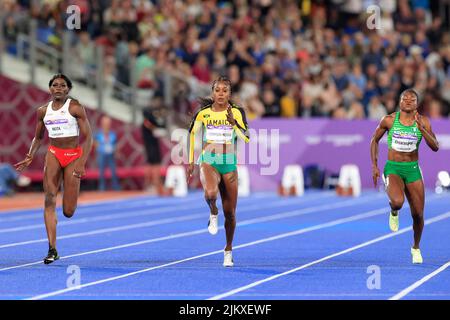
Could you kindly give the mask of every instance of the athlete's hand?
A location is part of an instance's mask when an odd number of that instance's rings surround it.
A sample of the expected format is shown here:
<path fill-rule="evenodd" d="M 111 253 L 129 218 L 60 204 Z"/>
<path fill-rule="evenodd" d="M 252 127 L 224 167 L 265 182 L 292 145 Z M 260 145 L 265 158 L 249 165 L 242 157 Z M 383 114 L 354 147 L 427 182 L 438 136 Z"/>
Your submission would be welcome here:
<path fill-rule="evenodd" d="M 77 161 L 73 170 L 73 176 L 80 179 L 85 175 L 85 167 L 82 163 Z"/>
<path fill-rule="evenodd" d="M 192 163 L 190 163 L 187 168 L 187 184 L 189 184 L 193 174 L 194 168 L 194 164 Z"/>
<path fill-rule="evenodd" d="M 375 188 L 377 187 L 378 180 L 380 176 L 380 174 L 379 170 L 377 166 L 372 166 L 373 180 Z"/>
<path fill-rule="evenodd" d="M 233 115 L 231 106 L 228 106 L 227 111 L 227 120 L 233 127 L 236 123 L 236 120 L 235 120 Z"/>
<path fill-rule="evenodd" d="M 422 115 L 420 115 L 416 110 L 414 117 L 417 124 L 419 130 L 421 131 L 425 128 L 423 120 Z"/>
<path fill-rule="evenodd" d="M 15 169 L 20 172 L 22 171 L 32 163 L 33 157 L 31 155 L 27 154 L 25 159 L 15 164 L 14 165 Z"/>

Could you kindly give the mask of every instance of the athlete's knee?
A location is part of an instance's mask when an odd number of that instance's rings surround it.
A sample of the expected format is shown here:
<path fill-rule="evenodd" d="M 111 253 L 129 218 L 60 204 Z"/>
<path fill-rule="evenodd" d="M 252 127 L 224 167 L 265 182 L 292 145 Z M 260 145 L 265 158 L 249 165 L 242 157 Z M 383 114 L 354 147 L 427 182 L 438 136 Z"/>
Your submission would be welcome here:
<path fill-rule="evenodd" d="M 390 200 L 390 204 L 392 209 L 395 210 L 400 210 L 402 207 L 404 203 L 404 198 L 402 197 L 395 197 L 391 199 Z"/>
<path fill-rule="evenodd" d="M 205 198 L 208 200 L 206 201 L 210 200 L 214 200 L 217 199 L 218 189 L 216 188 L 213 188 L 205 190 Z"/>
<path fill-rule="evenodd" d="M 75 206 L 63 206 L 63 213 L 66 218 L 70 218 L 74 215 L 76 208 Z"/>
<path fill-rule="evenodd" d="M 233 221 L 235 220 L 235 210 L 224 210 L 224 215 L 226 220 Z"/>
<path fill-rule="evenodd" d="M 56 194 L 57 193 L 47 192 L 45 194 L 45 208 L 52 207 L 56 206 Z"/>

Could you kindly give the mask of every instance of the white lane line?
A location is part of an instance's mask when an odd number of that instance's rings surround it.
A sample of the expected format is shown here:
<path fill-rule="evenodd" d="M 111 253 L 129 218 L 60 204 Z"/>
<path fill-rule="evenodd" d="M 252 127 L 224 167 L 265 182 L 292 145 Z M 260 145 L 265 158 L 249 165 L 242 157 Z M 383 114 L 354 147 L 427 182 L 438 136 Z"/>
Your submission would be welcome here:
<path fill-rule="evenodd" d="M 164 197 L 160 197 L 152 195 L 140 195 L 117 199 L 95 200 L 84 201 L 78 205 L 78 209 L 83 209 L 87 208 L 91 209 L 100 206 L 112 206 L 122 202 L 121 207 L 128 206 L 132 207 L 139 206 L 172 202 L 176 203 L 183 202 L 197 201 L 204 198 L 203 192 L 199 191 L 197 192 L 190 192 L 186 198 Z M 39 213 L 44 210 L 42 206 L 30 208 L 29 207 L 9 209 L 0 209 L 0 216 L 12 214 L 20 214 L 22 210 L 24 215 L 31 211 L 38 211 Z M 242 197 L 239 202 L 248 200 L 252 200 L 262 198 L 277 198 L 276 194 L 272 192 L 257 192 L 248 197 Z M 309 198 L 314 199 L 320 198 L 319 193 L 310 193 L 305 195 Z M 333 195 L 336 193 L 332 191 L 325 191 L 320 193 L 323 195 Z M 0 218 L 0 222 L 6 221 L 2 218 Z M 62 207 L 58 206 L 58 210 Z"/>
<path fill-rule="evenodd" d="M 198 230 L 187 232 L 161 237 L 120 245 L 101 249 L 94 250 L 82 253 L 74 254 L 62 257 L 60 260 L 75 257 L 120 249 L 140 245 L 156 242 L 195 235 L 208 232 L 206 228 L 203 228 Z M 324 209 L 324 205 L 319 207 L 314 207 L 292 211 L 284 212 L 266 217 L 266 216 L 259 218 L 244 220 L 238 223 L 237 222 L 237 227 L 270 221 L 280 219 L 303 215 L 319 211 Z M 0 272 L 34 265 L 41 264 L 43 260 L 39 261 L 23 264 L 4 268 L 0 269 Z M 385 210 L 382 212 L 386 212 L 387 208 L 386 208 L 376 210 Z M 340 204 L 334 204 L 335 208 Z M 223 229 L 222 225 L 219 229 Z M 258 205 L 258 210 L 260 207 Z M 344 202 L 347 203 L 348 201 Z"/>
<path fill-rule="evenodd" d="M 146 208 L 129 212 L 117 214 L 110 214 L 102 216 L 97 216 L 90 218 L 82 218 L 74 220 L 58 222 L 58 227 L 68 226 L 94 222 L 115 220 L 124 218 L 128 219 L 132 217 L 138 217 L 154 215 L 169 212 L 178 212 L 182 210 L 196 210 L 206 207 L 202 203 L 195 206 L 187 206 L 186 204 L 177 206 L 158 208 L 150 209 Z M 0 229 L 0 234 L 39 229 L 46 227 L 43 223 Z M 305 203 L 305 201 L 314 201 L 318 198 L 312 199 L 294 200 L 288 199 L 278 200 L 267 205 L 264 207 L 280 207 L 294 205 L 300 203 Z M 251 205 L 249 206 L 242 207 L 238 210 L 240 212 L 255 208 L 260 208 L 260 205 Z M 217 206 L 221 209 L 221 203 Z"/>
<path fill-rule="evenodd" d="M 331 259 L 368 246 L 375 243 L 394 237 L 398 236 L 411 230 L 413 230 L 411 226 L 402 229 L 394 233 L 390 233 L 385 235 L 366 242 L 360 244 L 339 252 L 335 253 L 314 261 L 284 272 L 266 278 L 235 289 L 212 297 L 207 300 L 218 300 L 229 297 L 238 293 L 255 287 L 262 284 L 279 278 L 290 274 L 309 267 Z M 446 219 L 450 217 L 450 211 L 443 214 L 437 216 L 433 218 L 426 220 L 426 224 L 429 224 Z"/>
<path fill-rule="evenodd" d="M 112 207 L 107 205 L 103 209 L 103 205 L 98 208 L 94 208 L 97 206 L 91 206 L 79 207 L 76 212 L 76 217 L 94 212 L 99 213 L 104 212 L 110 214 L 117 211 L 123 211 L 126 209 L 142 208 L 149 209 L 156 207 L 162 204 L 167 204 L 163 207 L 165 208 L 172 205 L 178 205 L 181 203 L 199 202 L 203 199 L 203 195 L 200 197 L 194 197 L 190 196 L 184 199 L 176 198 L 177 199 L 172 198 L 152 199 L 144 199 L 144 201 L 123 202 L 119 201 Z M 23 214 L 18 216 L 2 218 L 0 214 L 0 222 L 12 222 L 24 220 L 42 219 L 42 207 L 39 212 L 28 214 Z M 313 201 L 319 199 L 324 196 L 329 197 L 334 196 L 334 193 L 327 193 L 321 196 L 315 195 L 305 198 L 301 198 L 307 201 Z M 247 197 L 239 200 L 239 205 L 253 202 L 255 199 L 253 197 Z M 61 211 L 61 207 L 58 207 L 57 211 Z M 280 200 L 280 198 L 272 197 L 275 199 Z M 221 205 L 220 201 L 218 205 Z"/>
<path fill-rule="evenodd" d="M 204 198 L 203 192 L 193 192 L 184 198 L 148 196 L 148 197 L 143 196 L 121 199 L 114 199 L 99 201 L 92 200 L 78 205 L 77 213 L 80 214 L 85 211 L 94 209 L 98 207 L 107 207 L 109 209 L 120 204 L 120 208 L 132 208 L 146 206 L 155 206 L 163 203 L 169 205 L 187 202 L 198 201 Z M 0 209 L 0 222 L 4 222 L 17 221 L 36 218 L 36 213 L 40 213 L 43 212 L 43 206 L 31 208 L 6 209 L 6 210 Z M 264 198 L 265 199 L 280 199 L 275 193 L 259 192 L 247 197 L 243 197 L 239 199 L 239 203 L 246 202 L 250 202 L 256 199 Z M 323 196 L 330 196 L 335 195 L 335 192 L 329 191 L 325 191 L 320 194 L 316 193 L 305 194 L 308 200 L 318 199 Z M 4 217 L 11 215 L 17 215 L 20 214 L 20 216 L 10 217 Z M 61 210 L 62 206 L 58 206 L 56 210 Z"/>
<path fill-rule="evenodd" d="M 330 227 L 349 222 L 363 219 L 381 214 L 386 214 L 386 208 L 374 210 L 362 214 L 356 215 L 346 218 L 336 220 L 310 227 L 300 229 L 295 231 L 282 234 L 239 245 L 233 248 L 234 250 L 276 240 L 301 234 Z M 68 288 L 51 292 L 26 299 L 27 300 L 39 300 L 76 290 L 104 283 L 109 282 L 154 270 L 201 258 L 223 252 L 222 249 L 180 260 L 156 266 L 117 276 L 104 279 L 97 281 L 84 284 L 76 287 Z"/>
<path fill-rule="evenodd" d="M 132 205 L 138 203 L 141 205 L 156 203 L 160 204 L 171 200 L 190 201 L 188 200 L 199 199 L 204 196 L 196 193 L 192 194 L 185 198 L 166 198 L 151 196 L 149 195 L 148 197 L 142 196 L 127 198 L 123 198 L 119 197 L 118 199 L 95 200 L 83 201 L 83 203 L 79 203 L 78 207 L 79 209 L 86 208 L 92 208 L 104 206 L 112 206 L 123 203 L 125 206 L 129 205 L 134 206 Z M 36 211 L 40 212 L 43 210 L 43 206 L 37 206 L 39 207 L 27 208 L 19 208 L 3 210 L 2 208 L 0 211 L 0 216 L 12 214 L 20 214 L 22 210 L 25 215 L 30 211 Z M 44 199 L 44 194 L 42 194 L 42 199 Z M 56 207 L 61 209 L 61 206 Z M 60 197 L 60 195 L 57 196 Z"/>
<path fill-rule="evenodd" d="M 82 237 L 106 233 L 109 232 L 114 232 L 127 230 L 141 228 L 164 223 L 171 223 L 170 219 L 164 219 L 160 220 L 155 220 L 150 222 L 133 224 L 110 228 L 102 229 L 97 229 L 90 231 L 71 234 L 66 235 L 57 237 L 57 240 L 61 240 Z M 323 210 L 327 210 L 351 206 L 371 201 L 373 201 L 373 198 L 369 198 L 361 199 L 357 200 L 351 199 L 334 204 L 331 205 L 327 204 L 328 205 L 315 206 L 308 208 L 285 212 L 283 213 L 291 216 L 295 216 L 319 211 Z M 46 238 L 41 238 L 41 239 L 18 242 L 0 245 L 0 249 L 13 247 L 32 244 L 46 242 L 49 240 Z M 261 210 L 261 205 L 253 205 L 252 207 L 256 210 Z M 206 214 L 202 214 L 204 215 L 199 218 L 204 218 Z"/>
<path fill-rule="evenodd" d="M 76 215 L 92 214 L 92 212 L 99 213 L 105 212 L 110 213 L 116 211 L 121 211 L 125 209 L 143 208 L 141 207 L 150 208 L 159 206 L 162 204 L 167 204 L 167 206 L 175 204 L 195 202 L 199 201 L 200 197 L 191 197 L 184 199 L 180 199 L 176 202 L 172 201 L 168 201 L 163 199 L 154 199 L 152 200 L 146 199 L 131 201 L 120 200 L 113 203 L 107 203 L 99 205 L 81 205 L 77 207 Z M 0 222 L 12 222 L 26 220 L 38 219 L 42 219 L 43 207 L 32 213 L 24 213 L 17 216 L 10 217 L 9 212 L 0 214 Z M 57 207 L 57 212 L 62 210 L 61 206 Z M 7 215 L 7 217 L 2 217 L 3 215 Z"/>
<path fill-rule="evenodd" d="M 89 218 L 81 218 L 73 220 L 58 222 L 58 228 L 66 226 L 77 225 L 86 223 L 106 221 L 115 220 L 119 220 L 124 218 L 128 218 L 154 215 L 162 213 L 172 212 L 178 210 L 186 210 L 190 209 L 197 210 L 205 206 L 198 205 L 192 207 L 188 207 L 185 205 L 182 205 L 174 207 L 168 208 L 142 209 L 127 213 L 115 214 L 110 215 L 100 216 Z M 42 223 L 38 223 L 40 224 L 35 224 L 9 228 L 0 229 L 0 234 L 10 233 L 30 230 L 41 229 L 46 226 Z"/>
<path fill-rule="evenodd" d="M 192 236 L 209 232 L 204 228 L 197 230 L 166 236 L 144 240 L 136 242 L 104 248 L 85 252 L 79 253 L 74 254 L 61 257 L 60 260 L 68 259 L 70 258 L 88 255 L 94 254 L 116 250 L 147 244 L 180 238 Z M 44 262 L 41 260 L 35 262 L 4 268 L 0 269 L 0 272 L 34 265 L 41 264 Z M 223 229 L 223 227 L 219 227 L 219 229 Z"/>
<path fill-rule="evenodd" d="M 56 238 L 59 240 L 69 239 L 88 236 L 115 232 L 148 227 L 160 225 L 186 221 L 198 219 L 206 217 L 204 212 L 199 214 L 195 214 L 182 216 L 174 218 L 170 218 L 155 220 L 147 222 L 127 225 L 123 226 L 107 228 L 100 229 L 94 230 L 87 232 L 75 233 L 63 236 Z M 6 248 L 19 246 L 37 243 L 42 242 L 46 242 L 49 240 L 46 238 L 42 238 L 44 239 L 33 240 L 1 245 L 0 248 Z"/>
<path fill-rule="evenodd" d="M 425 283 L 435 276 L 447 269 L 450 265 L 450 261 L 445 264 L 433 272 L 427 275 L 418 281 L 414 283 L 397 294 L 388 299 L 390 300 L 399 300 L 401 299 L 417 288 Z"/>

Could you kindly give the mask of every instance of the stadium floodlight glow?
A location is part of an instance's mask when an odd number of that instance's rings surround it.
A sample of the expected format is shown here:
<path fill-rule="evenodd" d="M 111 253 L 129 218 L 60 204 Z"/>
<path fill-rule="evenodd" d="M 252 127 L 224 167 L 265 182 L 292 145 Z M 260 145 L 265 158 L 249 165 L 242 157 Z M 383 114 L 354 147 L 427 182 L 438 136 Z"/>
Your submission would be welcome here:
<path fill-rule="evenodd" d="M 449 187 L 450 185 L 450 176 L 448 172 L 446 171 L 440 171 L 438 174 L 438 180 L 440 183 L 442 187 Z"/>

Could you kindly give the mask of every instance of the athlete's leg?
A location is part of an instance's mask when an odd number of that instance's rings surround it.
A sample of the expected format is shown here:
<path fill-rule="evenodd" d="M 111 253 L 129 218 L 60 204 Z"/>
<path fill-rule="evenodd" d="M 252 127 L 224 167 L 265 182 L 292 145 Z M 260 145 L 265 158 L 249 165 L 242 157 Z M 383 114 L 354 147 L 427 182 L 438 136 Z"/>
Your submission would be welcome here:
<path fill-rule="evenodd" d="M 222 180 L 219 185 L 219 187 L 225 219 L 226 243 L 225 251 L 232 251 L 232 243 L 234 236 L 236 225 L 236 219 L 235 215 L 237 202 L 238 192 L 238 175 L 237 170 L 222 175 Z"/>
<path fill-rule="evenodd" d="M 218 209 L 216 205 L 217 196 L 219 191 L 218 187 L 220 180 L 220 176 L 216 169 L 208 163 L 202 162 L 200 165 L 200 178 L 204 191 L 205 199 L 210 209 L 212 215 L 218 215 Z"/>
<path fill-rule="evenodd" d="M 50 247 L 55 248 L 56 246 L 56 227 L 57 223 L 56 206 L 56 200 L 58 191 L 60 186 L 62 175 L 62 171 L 59 162 L 56 158 L 52 153 L 48 152 L 46 156 L 44 170 L 44 179 L 43 184 L 45 196 L 45 202 L 44 217 L 47 234 Z"/>
<path fill-rule="evenodd" d="M 405 185 L 402 179 L 397 175 L 389 174 L 386 180 L 386 190 L 391 208 L 394 215 L 396 215 L 403 205 L 404 201 L 404 195 Z"/>
<path fill-rule="evenodd" d="M 75 160 L 68 165 L 64 169 L 64 178 L 63 184 L 64 188 L 63 199 L 63 213 L 66 218 L 71 218 L 76 210 L 80 187 L 80 178 L 75 177 L 73 174 L 74 167 L 77 160 Z"/>
<path fill-rule="evenodd" d="M 414 241 L 413 249 L 419 249 L 420 242 L 424 226 L 424 197 L 425 199 L 424 191 L 424 187 L 423 180 L 417 180 L 411 183 L 406 184 L 406 188 L 405 193 L 407 197 L 408 201 L 410 205 L 411 214 L 413 219 Z"/>

